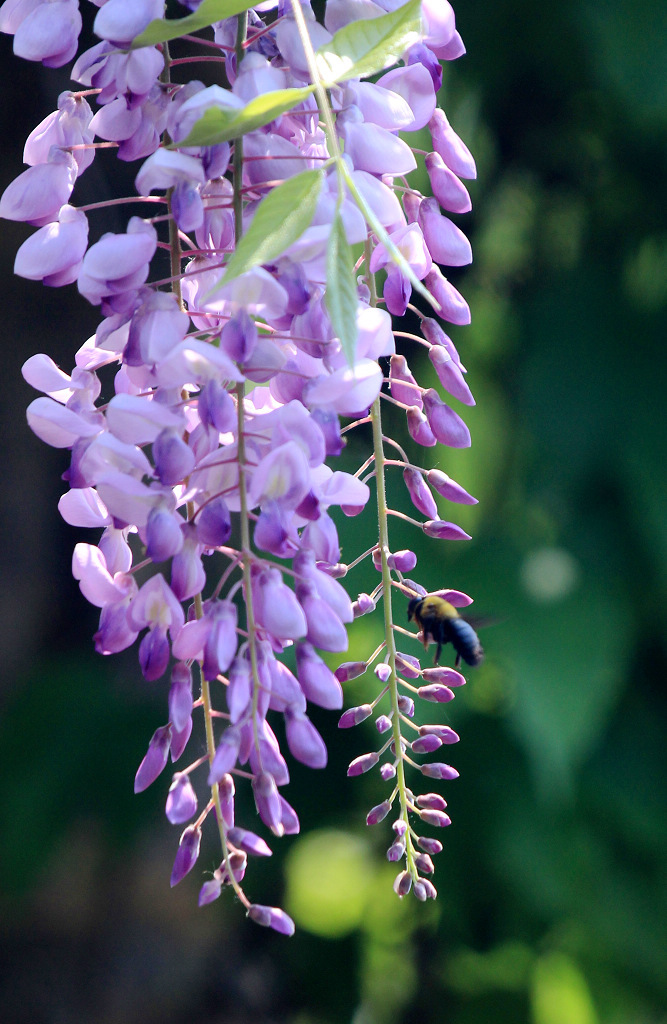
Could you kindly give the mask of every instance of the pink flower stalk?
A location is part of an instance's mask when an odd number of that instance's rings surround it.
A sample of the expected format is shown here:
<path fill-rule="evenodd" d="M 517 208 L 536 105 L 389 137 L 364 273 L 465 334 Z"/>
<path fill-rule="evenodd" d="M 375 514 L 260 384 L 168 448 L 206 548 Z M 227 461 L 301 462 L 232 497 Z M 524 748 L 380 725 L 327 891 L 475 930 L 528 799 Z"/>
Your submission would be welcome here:
<path fill-rule="evenodd" d="M 242 887 L 248 857 L 272 853 L 262 837 L 235 823 L 235 785 L 249 776 L 259 819 L 276 837 L 299 832 L 299 818 L 282 793 L 290 772 L 271 723 L 282 714 L 289 757 L 319 770 L 328 763 L 325 743 L 308 716 L 308 702 L 330 710 L 343 707 L 342 683 L 366 671 L 378 655 L 331 670 L 318 652 L 346 652 L 348 623 L 388 601 L 390 630 L 385 634 L 376 701 L 343 712 L 340 727 L 355 726 L 389 700 L 375 721 L 384 746 L 352 760 L 348 776 L 378 768 L 394 792 L 368 813 L 368 824 L 379 823 L 399 801 L 399 815 L 388 859 L 407 861 L 395 884 L 397 894 L 431 898 L 433 839 L 415 855 L 410 815 L 439 827 L 450 822 L 435 796 L 413 796 L 396 765 L 432 778 L 455 778 L 450 765 L 412 761 L 458 739 L 448 726 L 412 722 L 423 701 L 446 702 L 462 677 L 453 668 L 429 677 L 414 656 L 396 652 L 390 603 L 392 584 L 417 595 L 424 589 L 403 579 L 418 561 L 411 549 L 390 551 L 384 472 L 398 465 L 424 534 L 437 539 L 466 539 L 459 526 L 440 519 L 436 496 L 468 505 L 476 500 L 440 470 L 387 459 L 380 442 L 366 464 L 377 478 L 379 535 L 366 544 L 382 581 L 372 594 L 352 595 L 345 586 L 335 517 L 362 513 L 372 493 L 364 479 L 335 467 L 344 445 L 342 420 L 371 418 L 381 438 L 381 397 L 402 408 L 411 440 L 426 448 L 469 446 L 467 424 L 434 387 L 422 387 L 396 345 L 392 322 L 420 292 L 448 323 L 463 325 L 471 319 L 467 303 L 437 266 L 464 266 L 473 258 L 468 240 L 451 217 L 471 209 L 463 178 L 475 177 L 474 160 L 436 103 L 444 61 L 464 53 L 449 2 L 424 0 L 420 19 L 414 2 L 367 4 L 360 23 L 356 4 L 328 0 L 322 25 L 299 3 L 264 4 L 239 16 L 241 30 L 251 17 L 255 30 L 243 40 L 236 17 L 204 30 L 216 46 L 217 85 L 199 81 L 171 82 L 161 0 L 107 0 L 94 17 L 98 43 L 78 57 L 70 74 L 82 91 L 66 93 L 26 141 L 25 169 L 0 197 L 0 215 L 37 228 L 17 252 L 15 273 L 54 287 L 71 283 L 102 315 L 96 335 L 78 348 L 70 375 L 44 355 L 27 360 L 23 375 L 42 394 L 28 407 L 28 424 L 46 443 L 72 452 L 60 509 L 68 524 L 97 530 L 96 543 L 78 543 L 72 566 L 84 597 L 101 610 L 95 648 L 106 655 L 137 644 L 143 677 L 165 687 L 168 721 L 154 733 L 134 784 L 140 793 L 187 750 L 192 729 L 208 736 L 207 756 L 175 771 L 165 809 L 171 824 L 185 825 L 172 872 L 172 886 L 195 867 L 207 819 L 217 819 L 223 862 L 199 892 L 204 906 L 232 887 L 252 920 L 289 936 L 295 925 L 281 909 L 249 902 Z M 57 68 L 75 58 L 82 21 L 75 0 L 21 4 L 6 0 L 0 9 L 0 30 L 14 35 L 15 54 Z M 95 158 L 97 139 L 137 165 L 131 217 L 124 232 L 100 234 L 95 208 L 77 208 L 77 182 Z M 435 319 L 420 312 L 423 344 L 442 388 L 465 406 L 475 404 L 457 350 Z M 409 177 L 418 165 L 408 139 L 427 125 L 434 145 L 425 162 L 435 198 L 417 192 Z M 377 67 L 334 60 L 342 28 L 376 55 Z M 371 253 L 359 279 L 352 279 L 351 246 L 363 242 Z M 385 270 L 384 294 L 377 304 L 372 278 Z M 282 658 L 295 645 L 294 673 Z M 396 40 L 410 45 L 396 65 Z M 258 116 L 255 98 L 263 97 L 268 113 Z M 335 98 L 335 112 L 320 88 L 323 83 Z M 106 373 L 104 401 L 98 373 Z"/>

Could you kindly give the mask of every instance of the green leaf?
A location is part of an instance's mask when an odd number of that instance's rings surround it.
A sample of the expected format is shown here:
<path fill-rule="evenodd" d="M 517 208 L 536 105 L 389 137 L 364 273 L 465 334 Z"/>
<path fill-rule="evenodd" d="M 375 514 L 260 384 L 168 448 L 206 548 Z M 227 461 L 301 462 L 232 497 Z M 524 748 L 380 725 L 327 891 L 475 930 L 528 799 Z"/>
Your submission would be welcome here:
<path fill-rule="evenodd" d="M 327 285 L 325 299 L 326 308 L 336 335 L 339 339 L 344 353 L 350 366 L 354 363 L 357 338 L 356 314 L 358 305 L 358 298 L 354 273 L 354 264 L 351 248 L 346 238 L 342 219 L 337 211 L 329 239 L 327 254 Z"/>
<path fill-rule="evenodd" d="M 336 32 L 332 40 L 318 49 L 316 55 L 317 67 L 325 85 L 374 74 L 395 63 L 409 47 L 419 40 L 421 27 L 421 0 L 411 0 L 395 11 L 377 18 L 355 21 Z"/>
<path fill-rule="evenodd" d="M 191 34 L 222 20 L 238 15 L 251 7 L 253 3 L 246 0 L 204 0 L 192 14 L 180 19 L 154 19 L 141 34 L 134 39 L 131 49 L 135 49 L 175 39 L 187 34 Z"/>
<path fill-rule="evenodd" d="M 211 146 L 237 138 L 267 124 L 305 100 L 313 90 L 312 86 L 269 92 L 256 97 L 242 108 L 210 107 L 195 124 L 186 138 L 173 145 L 173 148 L 197 146 Z"/>
<path fill-rule="evenodd" d="M 272 190 L 260 203 L 246 233 L 241 237 L 235 250 L 227 264 L 223 281 L 227 282 L 256 266 L 273 261 L 295 242 L 311 224 L 325 173 L 320 170 L 308 170 L 287 180 Z"/>

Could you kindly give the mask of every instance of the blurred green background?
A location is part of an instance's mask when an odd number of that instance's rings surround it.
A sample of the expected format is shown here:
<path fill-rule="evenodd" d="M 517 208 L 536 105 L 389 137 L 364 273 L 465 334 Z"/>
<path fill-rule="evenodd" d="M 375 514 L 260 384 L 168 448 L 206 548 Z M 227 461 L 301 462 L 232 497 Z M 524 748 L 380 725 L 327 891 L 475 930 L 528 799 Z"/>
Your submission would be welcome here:
<path fill-rule="evenodd" d="M 96 619 L 69 578 L 69 559 L 77 534 L 59 523 L 55 510 L 65 458 L 34 439 L 25 426 L 24 407 L 34 396 L 20 378 L 19 366 L 33 351 L 48 350 L 65 368 L 97 319 L 72 290 L 54 292 L 8 276 L 25 229 L 3 221 L 2 261 L 7 395 L 2 405 L 5 478 L 2 520 L 2 722 L 0 732 L 0 1003 L 6 1024 L 243 1024 L 253 1022 L 392 1024 L 429 1021 L 457 1024 L 658 1024 L 667 1021 L 667 819 L 665 801 L 667 502 L 664 348 L 667 331 L 667 8 L 656 0 L 498 1 L 492 6 L 459 0 L 455 12 L 469 55 L 446 69 L 442 104 L 479 161 L 473 214 L 460 222 L 473 241 L 475 265 L 454 277 L 473 307 L 473 326 L 453 330 L 478 404 L 464 413 L 474 439 L 470 451 L 437 451 L 437 464 L 481 499 L 472 509 L 441 503 L 441 513 L 474 534 L 470 544 L 421 542 L 416 577 L 431 589 L 449 585 L 474 595 L 478 611 L 505 619 L 482 635 L 488 658 L 440 714 L 463 738 L 450 754 L 462 777 L 444 787 L 453 820 L 436 863 L 437 903 L 396 900 L 386 859 L 387 822 L 367 830 L 364 814 L 384 793 L 376 774 L 348 781 L 346 762 L 375 743 L 372 724 L 339 734 L 335 714 L 313 714 L 332 752 L 324 775 L 294 766 L 288 797 L 298 808 L 304 834 L 275 843 L 273 859 L 252 866 L 247 889 L 259 902 L 285 901 L 299 928 L 289 941 L 249 924 L 229 898 L 197 911 L 198 869 L 173 891 L 167 884 L 179 832 L 163 818 L 164 780 L 134 798 L 132 779 L 151 733 L 164 719 L 165 685 L 143 683 L 133 654 L 105 661 L 90 653 Z M 2 188 L 20 171 L 20 151 L 28 131 L 52 109 L 68 78 L 12 59 L 10 40 L 1 37 Z M 76 194 L 82 204 L 118 187 L 116 164 L 95 161 Z M 346 559 L 373 542 L 371 509 L 341 526 Z M 362 618 L 353 628 L 351 657 L 371 651 L 380 623 Z M 415 546 L 420 540 L 394 519 L 392 547 Z M 376 580 L 360 567 L 350 578 L 354 590 L 370 589 Z M 372 691 L 365 679 L 348 684 L 348 705 Z M 352 468 L 367 455 L 361 435 L 346 454 Z M 199 860 L 202 871 L 217 865 L 211 836 Z M 389 481 L 396 504 L 404 502 L 399 475 Z M 410 449 L 422 466 L 434 453 Z"/>

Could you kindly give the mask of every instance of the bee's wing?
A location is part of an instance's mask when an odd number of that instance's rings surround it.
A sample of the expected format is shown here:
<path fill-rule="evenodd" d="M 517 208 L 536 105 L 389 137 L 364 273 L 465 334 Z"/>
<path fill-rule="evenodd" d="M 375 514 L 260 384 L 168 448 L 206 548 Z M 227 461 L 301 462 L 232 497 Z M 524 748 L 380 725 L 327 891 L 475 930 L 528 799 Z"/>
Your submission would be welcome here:
<path fill-rule="evenodd" d="M 490 626 L 501 624 L 507 620 L 508 616 L 470 615 L 464 613 L 461 617 L 465 619 L 474 629 L 487 628 Z"/>

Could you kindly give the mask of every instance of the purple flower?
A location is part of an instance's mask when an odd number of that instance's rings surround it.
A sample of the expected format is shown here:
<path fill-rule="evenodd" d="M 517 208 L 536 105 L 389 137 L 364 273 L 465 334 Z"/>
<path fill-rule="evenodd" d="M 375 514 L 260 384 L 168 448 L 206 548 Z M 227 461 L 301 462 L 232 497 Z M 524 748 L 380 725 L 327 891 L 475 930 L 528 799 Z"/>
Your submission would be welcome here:
<path fill-rule="evenodd" d="M 28 425 L 48 444 L 71 451 L 59 511 L 71 526 L 98 530 L 91 543 L 77 543 L 71 566 L 84 597 L 101 611 L 95 649 L 108 655 L 138 643 L 139 666 L 168 702 L 168 724 L 156 730 L 134 781 L 139 792 L 184 753 L 193 731 L 194 761 L 173 775 L 165 809 L 170 822 L 185 824 L 170 880 L 175 885 L 197 862 L 205 817 L 220 817 L 225 857 L 198 895 L 203 906 L 231 885 L 253 921 L 288 935 L 295 925 L 281 909 L 251 903 L 241 889 L 249 857 L 272 854 L 263 837 L 245 827 L 250 786 L 258 816 L 275 837 L 299 832 L 298 814 L 280 793 L 290 775 L 281 745 L 311 769 L 326 767 L 327 746 L 309 716 L 308 701 L 328 710 L 343 708 L 343 683 L 362 675 L 378 691 L 339 717 L 343 728 L 374 716 L 379 749 L 354 758 L 347 775 L 360 775 L 377 765 L 389 792 L 368 812 L 367 823 L 378 824 L 400 798 L 389 859 L 406 861 L 394 887 L 423 901 L 436 895 L 429 878 L 440 843 L 418 839 L 410 817 L 439 826 L 449 823 L 441 797 L 413 793 L 414 760 L 459 739 L 447 725 L 420 723 L 427 704 L 450 700 L 465 677 L 451 668 L 424 668 L 413 654 L 396 654 L 388 587 L 425 597 L 426 588 L 405 578 L 416 569 L 416 555 L 379 502 L 379 532 L 361 536 L 377 516 L 361 517 L 343 564 L 336 518 L 360 516 L 385 477 L 390 492 L 398 468 L 425 535 L 437 540 L 466 538 L 463 529 L 439 518 L 436 495 L 468 505 L 476 500 L 446 475 L 447 452 L 434 450 L 423 467 L 409 463 L 401 436 L 391 437 L 379 411 L 387 399 L 404 411 L 408 437 L 425 447 L 467 447 L 471 436 L 461 416 L 442 400 L 441 389 L 466 406 L 475 404 L 459 353 L 436 319 L 419 314 L 430 379 L 422 380 L 424 360 L 403 355 L 405 338 L 391 318 L 406 311 L 416 277 L 436 301 L 442 319 L 462 326 L 471 320 L 467 301 L 437 268 L 470 263 L 470 243 L 447 215 L 471 208 L 461 177 L 474 177 L 474 160 L 435 103 L 442 76 L 439 61 L 465 52 L 449 2 L 424 0 L 420 33 L 390 67 L 384 57 L 332 94 L 331 123 L 312 94 L 262 124 L 247 112 L 311 81 L 308 62 L 293 14 L 278 0 L 250 9 L 244 59 L 236 60 L 236 21 L 226 18 L 213 29 L 228 88 L 188 79 L 187 57 L 174 80 L 159 46 L 131 47 L 140 32 L 164 14 L 162 0 L 105 0 L 94 17 L 99 42 L 78 57 L 71 72 L 96 110 L 79 94 L 66 93 L 26 143 L 25 169 L 0 198 L 0 215 L 37 228 L 16 254 L 16 273 L 52 286 L 77 282 L 80 294 L 101 311 L 102 323 L 77 352 L 74 371 L 65 373 L 46 355 L 27 360 L 24 378 L 42 394 L 28 407 Z M 76 0 L 7 0 L 0 11 L 0 28 L 14 35 L 14 51 L 55 67 L 74 57 L 81 21 Z M 87 215 L 68 204 L 100 144 L 123 161 L 143 161 L 132 170 L 138 195 L 118 198 L 144 213 L 100 238 L 95 201 L 88 204 L 95 233 L 89 248 Z M 307 4 L 302 12 L 314 48 L 354 37 L 367 14 L 369 39 L 397 16 L 395 0 L 328 0 L 322 27 Z M 386 634 L 334 670 L 318 653 L 347 651 L 349 624 L 382 602 Z M 425 163 L 436 198 L 421 195 L 411 175 L 418 165 L 407 135 L 428 126 L 434 146 Z M 380 574 L 372 592 L 352 601 L 347 581 L 366 551 Z M 350 451 L 373 439 L 356 472 L 336 470 L 336 458 L 361 424 Z M 455 768 L 435 762 L 419 769 L 425 777 L 455 778 Z M 364 252 L 349 280 L 347 245 Z M 459 590 L 441 592 L 457 608 L 470 602 Z M 368 276 L 384 271 L 384 304 Z M 232 123 L 251 118 L 241 146 Z M 285 222 L 275 231 L 275 206 L 282 195 Z M 355 643 L 371 639 L 376 631 L 356 626 Z M 347 58 L 330 57 L 335 78 Z M 296 643 L 296 669 L 285 660 Z M 231 142 L 218 140 L 227 123 Z"/>
<path fill-rule="evenodd" d="M 261 818 L 274 834 L 279 837 L 285 833 L 282 823 L 283 810 L 277 786 L 275 780 L 269 772 L 263 772 L 253 778 L 252 785 L 257 811 Z"/>
<path fill-rule="evenodd" d="M 296 648 L 297 670 L 299 682 L 307 700 L 320 706 L 331 710 L 341 708 L 343 701 L 343 694 L 338 675 L 333 673 L 317 654 L 311 643 L 301 642 Z"/>
<path fill-rule="evenodd" d="M 295 713 L 288 710 L 286 714 L 286 732 L 288 745 L 291 753 L 296 759 L 312 768 L 325 768 L 327 761 L 327 749 L 319 733 L 304 713 L 300 712 Z"/>
<path fill-rule="evenodd" d="M 230 843 L 249 854 L 256 856 L 271 856 L 272 852 L 263 839 L 251 831 L 237 827 L 231 827 L 228 832 L 228 838 Z"/>
<path fill-rule="evenodd" d="M 30 167 L 10 183 L 0 198 L 0 217 L 11 220 L 26 221 L 37 226 L 42 226 L 51 222 L 57 217 L 62 206 L 68 203 L 77 174 L 77 166 L 72 156 L 60 150 L 55 150 L 50 162 Z"/>
<path fill-rule="evenodd" d="M 170 726 L 165 726 L 157 729 L 151 740 L 146 754 L 138 768 L 135 778 L 134 789 L 135 793 L 143 792 L 158 777 L 166 765 L 169 753 L 170 739 Z"/>
<path fill-rule="evenodd" d="M 258 905 L 254 904 L 248 909 L 248 917 L 255 922 L 264 926 L 272 928 L 282 934 L 290 936 L 294 933 L 295 929 L 294 921 L 283 911 L 279 908 Z"/>
<path fill-rule="evenodd" d="M 88 240 L 88 223 L 85 214 L 65 204 L 60 210 L 57 219 L 41 228 L 21 245 L 17 253 L 13 271 L 19 276 L 32 280 L 42 280 L 46 286 L 57 287 L 71 283 L 76 280 L 79 274 Z"/>
<path fill-rule="evenodd" d="M 135 217 L 130 220 L 126 234 L 106 234 L 88 250 L 84 258 L 78 280 L 78 286 L 81 293 L 93 304 L 102 304 L 102 313 L 125 312 L 131 308 L 139 289 L 147 279 L 150 261 L 156 249 L 157 237 L 154 227 L 139 218 Z"/>
<path fill-rule="evenodd" d="M 166 815 L 171 824 L 181 824 L 193 817 L 197 809 L 197 798 L 189 778 L 186 773 L 176 773 L 173 778 L 168 795 L 166 807 Z"/>
<path fill-rule="evenodd" d="M 170 884 L 173 888 L 194 867 L 199 855 L 201 840 L 201 830 L 195 826 L 189 826 L 183 833 L 180 840 L 171 875 Z"/>
<path fill-rule="evenodd" d="M 378 763 L 379 755 L 375 752 L 369 752 L 354 759 L 350 764 L 347 771 L 348 777 L 356 776 L 364 773 L 368 771 Z"/>
<path fill-rule="evenodd" d="M 233 726 L 224 730 L 211 764 L 208 780 L 209 786 L 219 781 L 235 766 L 239 753 L 241 741 L 241 733 L 237 727 Z"/>
<path fill-rule="evenodd" d="M 14 32 L 14 54 L 27 60 L 40 61 L 47 67 L 58 68 L 69 62 L 75 54 L 82 25 L 82 20 L 76 0 L 56 0 L 56 2 L 45 2 L 27 5 L 27 15 L 20 17 L 21 5 L 14 5 L 13 20 L 10 14 L 0 22 L 0 29 L 5 32 Z"/>

